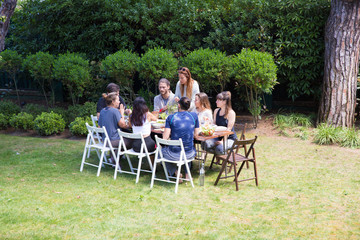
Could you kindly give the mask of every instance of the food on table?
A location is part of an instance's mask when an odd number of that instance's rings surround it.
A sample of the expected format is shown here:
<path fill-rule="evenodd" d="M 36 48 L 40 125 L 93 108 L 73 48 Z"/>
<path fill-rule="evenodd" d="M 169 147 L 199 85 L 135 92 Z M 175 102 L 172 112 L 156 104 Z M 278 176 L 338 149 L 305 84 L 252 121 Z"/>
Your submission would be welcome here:
<path fill-rule="evenodd" d="M 216 125 L 205 124 L 201 126 L 201 131 L 202 135 L 207 136 L 212 136 L 215 131 Z"/>
<path fill-rule="evenodd" d="M 166 119 L 168 115 L 164 112 L 160 114 L 159 113 L 159 118 L 162 119 L 166 120 L 164 119 Z"/>

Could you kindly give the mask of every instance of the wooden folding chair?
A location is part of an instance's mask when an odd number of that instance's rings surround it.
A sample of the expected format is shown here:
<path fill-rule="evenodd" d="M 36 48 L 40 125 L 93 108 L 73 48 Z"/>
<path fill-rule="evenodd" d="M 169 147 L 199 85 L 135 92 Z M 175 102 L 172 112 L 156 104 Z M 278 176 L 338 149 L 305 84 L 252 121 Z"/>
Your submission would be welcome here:
<path fill-rule="evenodd" d="M 220 165 L 222 165 L 221 159 L 218 158 L 217 160 L 216 155 L 214 152 L 213 155 L 214 153 L 209 169 L 212 169 L 213 164 Z M 245 134 L 247 125 L 245 122 L 244 124 L 240 124 L 241 133 L 240 138 L 240 140 L 245 140 Z M 237 148 L 236 150 L 238 153 L 239 149 L 244 148 L 245 153 L 246 151 L 246 146 L 239 146 L 241 145 L 235 147 Z M 207 156 L 207 153 L 211 153 L 213 152 L 207 152 L 205 156 L 205 160 Z M 248 169 L 249 167 L 248 163 L 247 162 L 246 165 Z M 215 161 L 216 158 L 216 163 Z"/>
<path fill-rule="evenodd" d="M 188 175 L 189 173 L 190 180 L 184 179 L 186 178 L 181 178 L 183 180 L 190 181 L 193 188 L 194 186 L 193 181 L 188 163 L 194 160 L 194 158 L 190 159 L 187 159 L 182 140 L 181 138 L 178 140 L 166 140 L 162 139 L 157 136 L 155 136 L 157 147 L 155 155 L 155 159 L 154 166 L 152 170 L 152 175 L 150 188 L 152 188 L 154 184 L 154 180 L 166 182 L 171 183 L 175 183 L 175 194 L 176 192 L 177 194 L 180 177 L 180 174 L 182 165 L 185 165 Z M 180 146 L 181 149 L 180 158 L 178 161 L 174 161 L 164 158 L 161 150 L 163 145 L 172 146 Z M 166 162 L 177 164 L 178 168 L 177 173 L 178 171 L 177 177 L 173 177 L 168 175 L 167 169 L 165 163 Z M 165 174 L 166 179 L 162 179 L 158 178 L 155 177 L 156 167 L 157 162 L 158 163 L 162 163 L 162 164 Z M 176 181 L 172 181 L 169 179 L 176 179 Z"/>
<path fill-rule="evenodd" d="M 217 155 L 216 158 L 219 158 L 222 162 L 222 167 L 216 180 L 214 185 L 217 185 L 218 181 L 225 178 L 233 177 L 236 185 L 236 191 L 238 191 L 238 182 L 246 181 L 255 179 L 256 186 L 258 186 L 258 181 L 256 164 L 255 151 L 254 145 L 257 139 L 256 135 L 255 138 L 246 140 L 236 140 L 227 155 Z M 254 166 L 254 177 L 246 179 L 239 180 L 238 178 L 241 171 L 243 167 L 246 162 L 251 162 Z M 247 146 L 245 145 L 250 145 L 249 149 L 245 148 L 245 154 L 243 155 L 239 154 L 238 151 L 240 145 Z M 229 173 L 233 167 L 234 169 L 234 175 L 228 175 L 227 167 L 230 167 Z M 238 170 L 238 163 L 242 164 Z M 225 176 L 222 177 L 222 175 L 225 171 Z"/>

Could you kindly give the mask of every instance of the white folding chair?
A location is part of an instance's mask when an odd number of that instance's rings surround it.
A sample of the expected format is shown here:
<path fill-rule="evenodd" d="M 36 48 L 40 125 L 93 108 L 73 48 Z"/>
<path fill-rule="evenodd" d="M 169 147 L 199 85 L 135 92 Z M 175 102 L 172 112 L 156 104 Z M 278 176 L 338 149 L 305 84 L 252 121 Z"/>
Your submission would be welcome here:
<path fill-rule="evenodd" d="M 142 171 L 151 173 L 153 168 L 151 161 L 150 156 L 151 155 L 155 154 L 155 151 L 151 152 L 148 152 L 143 135 L 140 133 L 135 134 L 133 133 L 129 133 L 123 132 L 119 129 L 118 128 L 118 133 L 120 137 L 120 141 L 118 155 L 116 159 L 116 169 L 114 174 L 114 178 L 115 180 L 117 176 L 117 172 L 123 173 L 121 172 L 123 172 L 131 174 L 135 174 L 134 169 L 132 165 L 130 160 L 129 155 L 137 156 L 139 160 L 136 175 L 137 175 L 136 179 L 136 183 L 138 183 L 141 170 Z M 126 145 L 125 144 L 124 138 L 132 139 L 133 140 L 137 139 L 141 139 L 141 147 L 140 152 L 136 152 L 132 149 L 127 149 Z M 125 155 L 129 164 L 131 172 L 127 171 L 123 171 L 119 165 L 120 155 Z M 142 158 L 146 157 L 149 164 L 151 170 L 142 169 L 141 167 L 142 163 Z"/>
<path fill-rule="evenodd" d="M 87 124 L 86 122 L 86 126 L 88 130 L 88 134 L 87 137 L 83 154 L 82 161 L 80 169 L 81 173 L 83 170 L 84 164 L 96 167 L 98 168 L 97 175 L 98 176 L 100 175 L 101 167 L 105 164 L 112 166 L 116 166 L 115 165 L 107 162 L 103 162 L 103 159 L 105 159 L 105 153 L 109 151 L 115 160 L 116 158 L 115 149 L 112 145 L 110 141 L 110 139 L 106 130 L 105 127 L 100 128 L 96 127 L 89 126 L 88 122 Z M 86 160 L 86 154 L 88 151 L 89 153 L 92 148 L 96 150 L 99 160 L 99 164 L 97 165 L 84 161 Z M 100 134 L 104 134 L 105 136 L 102 141 L 101 141 L 93 136 L 100 135 L 102 135 Z"/>
<path fill-rule="evenodd" d="M 190 181 L 193 188 L 194 186 L 190 170 L 188 163 L 194 160 L 194 158 L 188 159 L 187 160 L 186 155 L 181 137 L 179 140 L 165 140 L 155 136 L 157 147 L 155 155 L 155 160 L 152 173 L 152 176 L 150 188 L 152 188 L 154 183 L 154 180 L 172 183 L 176 183 L 175 189 L 175 193 L 177 193 L 180 177 L 180 174 L 182 165 L 185 165 L 188 175 L 189 173 L 190 180 L 184 179 L 186 178 L 181 178 L 183 180 Z M 171 146 L 180 146 L 181 150 L 180 155 L 180 159 L 177 161 L 170 160 L 163 157 L 162 150 L 162 145 Z M 178 168 L 178 172 L 177 177 L 175 177 L 169 176 L 167 170 L 165 162 L 167 162 L 177 164 Z M 158 163 L 161 162 L 165 173 L 166 179 L 162 179 L 158 178 L 155 177 L 156 168 L 156 164 Z M 173 181 L 169 179 L 176 179 L 176 181 Z"/>
<path fill-rule="evenodd" d="M 98 127 L 97 126 L 98 119 L 97 116 L 92 115 L 90 116 L 93 124 L 92 126 L 94 127 Z M 98 140 L 100 143 L 102 140 L 101 135 L 97 133 L 94 136 L 94 138 Z M 90 156 L 90 151 L 93 149 L 89 148 L 87 154 L 87 158 L 91 157 Z M 105 158 L 105 162 L 108 162 L 106 156 Z"/>

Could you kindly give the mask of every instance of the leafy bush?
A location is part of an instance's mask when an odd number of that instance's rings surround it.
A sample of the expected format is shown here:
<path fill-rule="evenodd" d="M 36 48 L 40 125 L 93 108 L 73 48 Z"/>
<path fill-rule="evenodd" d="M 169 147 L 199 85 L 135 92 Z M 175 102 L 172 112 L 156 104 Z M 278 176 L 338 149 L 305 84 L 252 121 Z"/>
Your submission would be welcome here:
<path fill-rule="evenodd" d="M 51 102 L 53 107 L 55 100 L 55 96 L 53 82 L 53 68 L 55 59 L 53 55 L 39 51 L 35 54 L 28 55 L 23 63 L 23 67 L 29 71 L 31 75 L 37 82 L 40 86 L 43 93 L 46 101 L 46 105 L 49 107 L 48 100 L 46 91 L 48 87 L 51 91 Z"/>
<path fill-rule="evenodd" d="M 28 113 L 34 116 L 35 117 L 39 115 L 43 112 L 47 112 L 47 108 L 46 107 L 42 105 L 29 103 L 30 104 L 27 104 L 23 107 L 22 112 Z"/>
<path fill-rule="evenodd" d="M 8 120 L 6 116 L 4 114 L 0 113 L 0 129 L 6 129 L 8 125 Z"/>
<path fill-rule="evenodd" d="M 68 117 L 68 113 L 67 110 L 61 107 L 53 107 L 55 108 L 50 108 L 48 112 L 53 112 L 62 116 L 62 117 L 65 121 L 67 124 L 68 120 L 67 122 Z"/>
<path fill-rule="evenodd" d="M 20 129 L 27 130 L 33 129 L 34 125 L 34 119 L 33 115 L 30 114 L 25 112 L 22 112 L 18 114 L 11 117 L 9 121 L 10 125 L 16 129 Z"/>
<path fill-rule="evenodd" d="M 178 61 L 174 57 L 173 53 L 171 51 L 161 48 L 155 48 L 149 50 L 141 56 L 141 61 L 140 59 L 139 66 L 140 77 L 145 83 L 147 92 L 157 92 L 157 84 L 160 78 L 166 78 L 170 80 L 174 79 L 178 65 Z M 152 99 L 148 99 L 150 103 Z"/>
<path fill-rule="evenodd" d="M 87 102 L 83 105 L 81 105 L 69 106 L 67 112 L 67 119 L 68 123 L 72 122 L 78 117 L 79 117 L 83 118 L 90 117 L 90 115 L 96 115 L 96 103 L 91 102 Z"/>
<path fill-rule="evenodd" d="M 7 49 L 1 52 L 0 53 L 0 70 L 4 70 L 5 71 L 9 74 L 12 80 L 16 91 L 18 103 L 20 104 L 20 99 L 18 91 L 16 76 L 17 72 L 20 70 L 22 63 L 23 59 L 21 55 L 17 52 L 13 50 L 9 50 Z"/>
<path fill-rule="evenodd" d="M 79 98 L 83 95 L 84 89 L 90 81 L 90 71 L 89 62 L 83 58 L 81 54 L 73 53 L 69 53 L 59 55 L 59 57 L 55 60 L 54 67 L 54 77 L 62 82 L 69 92 L 73 105 L 77 103 Z"/>
<path fill-rule="evenodd" d="M 227 57 L 225 53 L 215 49 L 210 49 L 208 48 L 204 49 L 200 48 L 200 49 L 194 51 L 189 54 L 182 60 L 182 64 L 190 69 L 193 78 L 198 80 L 203 92 L 207 92 L 209 96 L 214 90 L 216 93 L 221 92 L 225 89 L 226 84 L 229 80 L 230 71 L 230 67 L 231 62 L 229 57 Z"/>
<path fill-rule="evenodd" d="M 344 147 L 355 148 L 359 148 L 360 146 L 360 135 L 358 131 L 357 132 L 355 128 L 343 128 L 340 135 L 340 145 Z"/>
<path fill-rule="evenodd" d="M 65 122 L 62 116 L 53 112 L 47 113 L 46 114 L 45 112 L 40 115 L 34 120 L 34 128 L 40 136 L 41 135 L 50 135 L 63 132 L 65 128 Z"/>
<path fill-rule="evenodd" d="M 121 86 L 120 91 L 120 95 L 130 94 L 130 101 L 134 100 L 135 96 L 133 89 L 133 78 L 136 72 L 139 61 L 138 55 L 129 51 L 123 50 L 125 51 L 119 51 L 113 54 L 107 56 L 101 63 L 101 68 L 106 74 L 109 77 Z"/>
<path fill-rule="evenodd" d="M 330 126 L 326 124 L 323 123 L 319 125 L 318 126 L 316 129 L 314 138 L 314 142 L 320 145 L 327 145 L 334 144 L 338 142 L 340 138 L 340 132 L 339 128 L 333 127 L 335 126 Z"/>
<path fill-rule="evenodd" d="M 8 121 L 13 115 L 14 115 L 18 114 L 21 110 L 21 108 L 16 104 L 10 101 L 6 100 L 2 101 L 0 101 L 0 113 L 2 113 Z"/>
<path fill-rule="evenodd" d="M 83 136 L 87 135 L 88 132 L 85 123 L 87 122 L 91 124 L 91 120 L 90 117 L 82 118 L 84 117 L 77 117 L 74 121 L 70 123 L 69 128 L 70 131 L 72 135 L 79 136 Z"/>
<path fill-rule="evenodd" d="M 245 86 L 247 91 L 247 98 L 249 105 L 249 110 L 253 117 L 255 127 L 257 126 L 258 118 L 261 112 L 260 95 L 264 93 L 271 93 L 274 86 L 278 83 L 276 80 L 277 76 L 276 74 L 277 70 L 277 66 L 275 64 L 273 56 L 270 54 L 265 52 L 261 52 L 254 50 L 247 49 L 243 49 L 240 54 L 237 54 L 232 60 L 233 70 L 232 74 L 234 78 L 240 86 Z"/>

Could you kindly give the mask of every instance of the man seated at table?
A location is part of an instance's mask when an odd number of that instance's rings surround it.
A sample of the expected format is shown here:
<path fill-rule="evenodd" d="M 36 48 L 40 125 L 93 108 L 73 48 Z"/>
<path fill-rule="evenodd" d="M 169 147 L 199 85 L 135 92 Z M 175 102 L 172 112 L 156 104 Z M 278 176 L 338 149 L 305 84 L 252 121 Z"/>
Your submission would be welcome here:
<path fill-rule="evenodd" d="M 190 99 L 186 97 L 182 97 L 178 103 L 178 112 L 175 113 L 167 117 L 165 125 L 165 129 L 163 135 L 163 139 L 167 139 L 170 137 L 171 140 L 177 140 L 181 137 L 183 144 L 187 159 L 195 157 L 196 151 L 194 145 L 194 136 L 197 136 L 199 132 L 199 122 L 198 117 L 196 113 L 187 111 L 189 108 L 191 103 Z M 178 146 L 170 146 L 162 148 L 163 157 L 167 159 L 176 161 L 180 159 L 180 154 L 181 148 Z M 166 163 L 167 168 L 170 176 L 177 175 L 177 165 L 170 163 Z M 189 179 L 187 171 L 186 173 L 186 179 Z M 191 167 L 191 163 L 189 163 L 189 167 Z"/>
<path fill-rule="evenodd" d="M 120 109 L 120 105 L 121 103 L 123 105 L 126 110 L 125 109 L 125 114 L 129 115 L 131 114 L 131 110 L 130 109 L 126 109 L 126 105 L 125 102 L 121 96 L 119 96 L 120 87 L 117 84 L 113 83 L 109 83 L 106 88 L 107 94 L 111 93 L 112 92 L 116 92 L 119 97 L 119 99 L 120 103 L 118 109 Z M 99 119 L 100 114 L 101 110 L 107 107 L 105 98 L 103 97 L 102 97 L 98 100 L 97 107 L 97 118 Z"/>
<path fill-rule="evenodd" d="M 154 97 L 154 111 L 162 112 L 166 111 L 166 113 L 168 113 L 167 109 L 169 105 L 170 103 L 170 105 L 175 103 L 174 101 L 175 95 L 170 89 L 170 82 L 165 78 L 161 78 L 159 81 L 158 87 L 160 94 Z"/>

